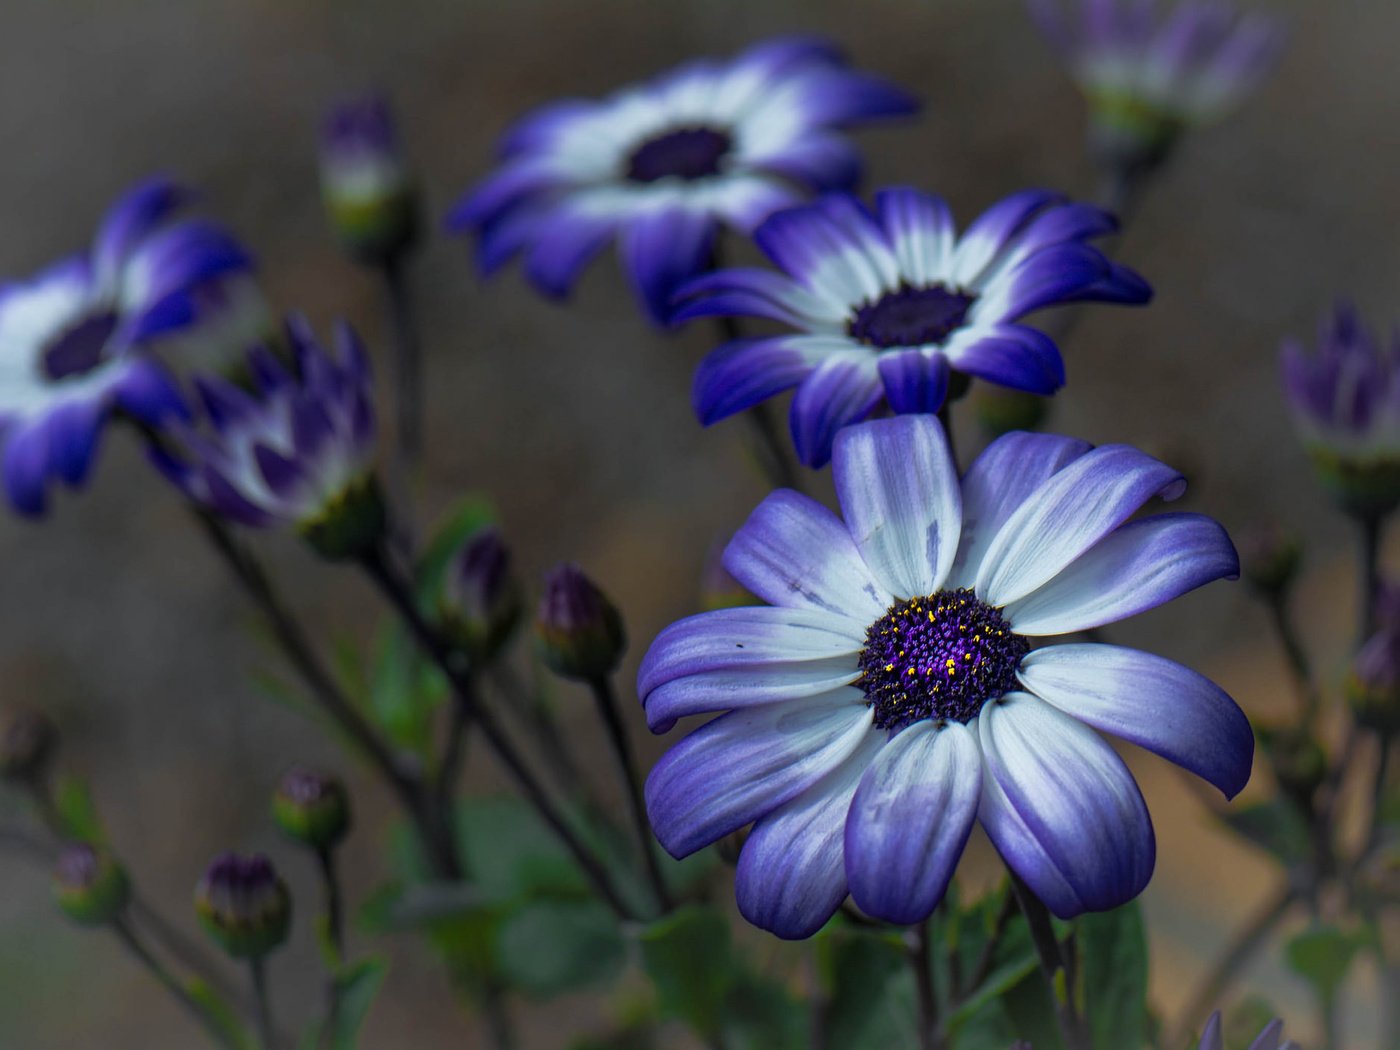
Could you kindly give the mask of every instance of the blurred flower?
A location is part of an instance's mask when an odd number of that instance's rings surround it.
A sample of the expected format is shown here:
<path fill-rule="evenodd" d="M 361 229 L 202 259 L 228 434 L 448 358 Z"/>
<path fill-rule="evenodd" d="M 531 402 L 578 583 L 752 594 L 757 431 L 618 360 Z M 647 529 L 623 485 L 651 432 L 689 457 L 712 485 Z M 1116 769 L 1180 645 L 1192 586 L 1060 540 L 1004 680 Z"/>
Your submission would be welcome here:
<path fill-rule="evenodd" d="M 322 129 L 320 165 L 323 197 L 332 226 L 350 254 L 371 263 L 390 259 L 408 248 L 418 233 L 418 196 L 388 101 L 376 93 L 342 101 L 331 110 Z"/>
<path fill-rule="evenodd" d="M 630 280 L 643 304 L 658 324 L 665 321 L 674 287 L 710 267 L 721 224 L 746 233 L 771 212 L 800 201 L 806 192 L 853 186 L 859 176 L 860 154 L 836 129 L 917 109 L 913 98 L 883 80 L 850 69 L 830 42 L 805 38 L 778 38 L 757 45 L 730 60 L 697 60 L 597 102 L 572 99 L 545 106 L 516 124 L 501 141 L 502 168 L 470 192 L 448 218 L 452 229 L 479 234 L 479 266 L 488 274 L 522 251 L 528 276 L 542 294 L 564 296 L 587 261 L 616 237 Z"/>
<path fill-rule="evenodd" d="M 48 716 L 38 709 L 22 703 L 13 703 L 0 710 L 0 779 L 32 784 L 42 780 L 58 744 L 58 731 Z"/>
<path fill-rule="evenodd" d="M 266 857 L 260 854 L 245 857 L 229 852 L 216 857 L 196 887 L 195 907 L 202 924 L 219 945 L 232 956 L 238 958 L 262 956 L 276 948 L 285 940 L 290 922 L 291 902 L 287 887 Z"/>
<path fill-rule="evenodd" d="M 1282 349 L 1282 367 L 1286 391 L 1298 431 L 1320 478 L 1340 505 L 1350 513 L 1364 517 L 1388 514 L 1400 501 L 1400 336 L 1385 347 L 1361 322 L 1352 306 L 1340 302 L 1320 327 L 1317 350 L 1310 355 L 1297 340 L 1287 340 Z"/>
<path fill-rule="evenodd" d="M 251 272 L 234 272 L 204 280 L 190 290 L 188 298 L 194 322 L 190 325 L 164 334 L 152 340 L 150 349 L 170 370 L 187 379 L 198 373 L 211 372 L 242 382 L 248 379 L 245 369 L 247 351 L 256 346 L 280 347 L 281 328 L 256 277 Z"/>
<path fill-rule="evenodd" d="M 1301 540 L 1294 532 L 1286 530 L 1275 523 L 1268 523 L 1251 530 L 1242 542 L 1242 565 L 1244 576 L 1258 591 L 1267 596 L 1282 595 L 1291 587 L 1302 563 L 1303 551 Z"/>
<path fill-rule="evenodd" d="M 53 889 L 57 905 L 71 918 L 82 925 L 102 925 L 116 917 L 125 906 L 130 895 L 129 879 L 123 867 L 103 849 L 87 843 L 67 845 L 60 855 L 54 871 Z"/>
<path fill-rule="evenodd" d="M 1358 723 L 1387 736 L 1400 732 L 1400 629 L 1393 622 L 1386 624 L 1362 645 L 1354 657 L 1346 681 L 1345 689 L 1348 700 Z"/>
<path fill-rule="evenodd" d="M 587 681 L 611 674 L 625 649 L 625 634 L 621 618 L 616 608 L 578 566 L 566 563 L 558 566 L 549 573 L 535 623 L 543 658 L 551 669 L 563 677 Z"/>
<path fill-rule="evenodd" d="M 90 251 L 59 262 L 30 280 L 0 288 L 0 468 L 10 503 L 20 512 L 36 516 L 46 508 L 46 484 L 54 477 L 74 487 L 82 484 L 96 455 L 102 429 L 111 412 L 118 409 L 152 425 L 181 411 L 180 400 L 163 369 L 142 350 L 157 338 L 188 330 L 200 321 L 193 295 L 205 282 L 250 270 L 250 258 L 223 229 L 204 221 L 173 218 L 189 195 L 165 178 L 139 184 L 116 202 L 104 218 Z"/>
<path fill-rule="evenodd" d="M 254 527 L 292 527 L 327 558 L 351 557 L 362 553 L 382 535 L 385 513 L 372 468 L 375 432 L 369 364 L 358 338 L 344 322 L 335 327 L 335 357 L 321 347 L 304 319 L 292 316 L 286 326 L 296 368 L 295 375 L 273 354 L 257 347 L 248 354 L 248 366 L 257 388 L 254 394 L 220 377 L 205 375 L 196 380 L 207 425 L 173 427 L 169 432 L 172 445 L 152 447 L 153 460 L 192 500 L 229 519 Z"/>
<path fill-rule="evenodd" d="M 1282 1020 L 1276 1019 L 1268 1024 L 1250 1045 L 1249 1050 L 1300 1050 L 1298 1044 L 1291 1040 L 1281 1041 L 1283 1026 Z M 1213 1013 L 1207 1023 L 1199 1044 L 1198 1050 L 1224 1050 L 1224 1043 L 1220 1012 Z"/>
<path fill-rule="evenodd" d="M 1138 274 L 1111 261 L 1086 241 L 1116 228 L 1111 215 L 1038 189 L 1013 194 L 986 211 L 958 238 L 948 206 L 936 196 L 900 188 L 878 192 L 874 216 L 856 197 L 841 193 L 772 216 L 755 231 L 756 243 L 784 274 L 756 269 L 722 270 L 696 279 L 679 290 L 677 321 L 703 316 L 753 316 L 779 321 L 800 333 L 739 339 L 719 347 L 699 366 L 692 399 L 702 423 L 710 424 L 795 386 L 789 422 L 800 460 L 814 468 L 829 461 L 833 436 L 841 427 L 869 416 L 884 402 L 896 413 L 931 413 L 943 406 L 952 370 L 1018 389 L 1049 395 L 1064 383 L 1063 363 L 1051 337 L 1017 320 L 1045 307 L 1086 300 L 1141 304 L 1152 294 Z"/>
<path fill-rule="evenodd" d="M 1099 447 L 1053 435 L 1013 433 L 991 443 L 960 482 L 940 425 L 929 416 L 906 416 L 849 427 L 837 438 L 832 472 L 845 521 L 807 497 L 783 489 L 768 496 L 734 538 L 724 560 L 735 577 L 769 605 L 702 613 L 663 630 L 642 661 L 637 685 L 651 729 L 662 733 L 684 716 L 725 712 L 675 745 L 650 772 L 645 793 L 656 837 L 678 858 L 752 823 L 735 875 L 738 905 L 750 922 L 786 938 L 807 937 L 828 920 L 848 893 L 865 913 L 896 924 L 918 923 L 937 907 L 977 819 L 1010 867 L 1062 918 L 1119 905 L 1141 892 L 1154 870 L 1155 840 L 1146 806 L 1131 773 L 1096 728 L 1152 750 L 1234 796 L 1249 778 L 1254 738 L 1244 714 L 1220 688 L 1195 672 L 1150 653 L 1102 644 L 1063 644 L 1031 649 L 1031 638 L 1072 634 L 1156 607 L 1211 580 L 1238 575 L 1236 554 L 1221 526 L 1201 514 L 1171 513 L 1128 520 L 1148 499 L 1181 494 L 1178 473 L 1127 445 Z"/>
<path fill-rule="evenodd" d="M 1027 0 L 1030 13 L 1080 86 L 1091 106 L 1094 142 L 1104 161 L 1131 169 L 1151 168 L 1165 159 L 1180 133 L 1188 127 L 1215 120 L 1237 107 L 1272 67 L 1284 36 L 1279 20 L 1259 13 L 1239 14 L 1231 0 L 1180 0 L 1168 11 L 1160 11 L 1156 0 Z"/>
<path fill-rule="evenodd" d="M 500 649 L 519 623 L 523 610 L 523 599 L 518 581 L 512 570 L 510 553 L 496 526 L 486 526 L 473 534 L 457 551 L 447 569 L 443 586 L 441 620 L 472 659 L 488 660 Z"/>
<path fill-rule="evenodd" d="M 350 828 L 350 803 L 344 784 L 337 778 L 298 767 L 287 772 L 278 784 L 273 800 L 273 816 L 278 827 L 288 836 L 316 850 L 326 850 L 338 844 Z"/>

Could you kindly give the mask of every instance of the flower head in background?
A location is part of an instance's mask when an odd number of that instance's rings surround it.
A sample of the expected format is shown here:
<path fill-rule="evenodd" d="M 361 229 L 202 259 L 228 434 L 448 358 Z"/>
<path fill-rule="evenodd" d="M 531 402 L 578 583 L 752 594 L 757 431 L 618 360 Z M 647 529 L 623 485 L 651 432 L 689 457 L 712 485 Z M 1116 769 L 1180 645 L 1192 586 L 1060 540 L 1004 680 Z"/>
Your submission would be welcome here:
<path fill-rule="evenodd" d="M 1340 302 L 1320 327 L 1316 350 L 1310 354 L 1297 340 L 1286 341 L 1281 352 L 1285 388 L 1297 429 L 1321 480 L 1344 509 L 1360 517 L 1384 515 L 1400 504 L 1400 333 L 1385 343 L 1365 327 L 1350 305 Z"/>
<path fill-rule="evenodd" d="M 1098 447 L 1052 435 L 1016 433 L 994 441 L 959 482 L 940 424 L 930 416 L 908 416 L 850 426 L 837 438 L 832 472 L 845 521 L 809 498 L 782 489 L 768 496 L 725 552 L 728 570 L 767 605 L 702 613 L 662 631 L 641 663 L 638 686 L 650 727 L 660 733 L 687 715 L 724 712 L 673 747 L 652 770 L 645 787 L 649 813 L 661 845 L 678 858 L 752 823 L 735 875 L 739 907 L 748 920 L 783 937 L 807 937 L 825 923 L 848 894 L 865 913 L 897 924 L 920 922 L 938 906 L 976 820 L 1010 866 L 1061 918 L 1117 906 L 1141 892 L 1154 870 L 1155 840 L 1146 806 L 1131 773 L 1097 729 L 1150 749 L 1234 796 L 1249 778 L 1254 744 L 1249 721 L 1219 686 L 1167 658 L 1106 644 L 1058 644 L 1032 649 L 1032 639 L 1067 635 L 1149 610 L 1212 580 L 1238 575 L 1236 552 L 1219 524 L 1200 514 L 1170 513 L 1128 520 L 1152 496 L 1175 497 L 1184 487 L 1179 473 L 1127 445 Z"/>
<path fill-rule="evenodd" d="M 49 481 L 57 478 L 76 488 L 83 483 L 94 460 L 104 424 L 115 409 L 152 425 L 181 411 L 181 401 L 163 369 L 145 351 L 156 340 L 189 331 L 202 320 L 195 293 L 209 282 L 249 272 L 251 259 L 228 233 L 210 222 L 175 217 L 189 195 L 166 179 L 151 179 L 128 192 L 107 212 L 89 252 L 68 258 L 29 280 L 0 287 L 0 466 L 8 499 L 19 512 L 34 515 L 44 512 Z"/>
<path fill-rule="evenodd" d="M 292 316 L 286 328 L 296 370 L 290 370 L 273 354 L 258 347 L 248 353 L 248 366 L 255 385 L 253 393 L 218 376 L 201 376 L 196 382 L 206 424 L 171 427 L 168 443 L 151 449 L 156 464 L 196 503 L 223 517 L 253 527 L 293 527 L 325 557 L 344 558 L 362 553 L 383 534 L 384 511 L 373 469 L 375 431 L 370 372 L 366 355 L 355 333 L 343 322 L 335 329 L 334 356 L 321 347 L 304 319 Z"/>
<path fill-rule="evenodd" d="M 1035 189 L 1017 193 L 989 208 L 958 237 L 949 207 L 939 197 L 899 187 L 876 193 L 874 214 L 849 194 L 829 194 L 814 204 L 779 212 L 755 231 L 756 243 L 783 273 L 751 268 L 722 270 L 698 278 L 678 291 L 676 321 L 711 315 L 763 317 L 792 327 L 796 333 L 734 340 L 713 351 L 697 370 L 692 403 L 706 426 L 795 386 L 789 424 L 800 460 L 816 468 L 829 461 L 834 436 L 841 427 L 867 417 L 885 402 L 895 413 L 931 413 L 944 404 L 951 370 L 1017 389 L 1048 395 L 1064 383 L 1064 370 L 1058 349 L 1048 334 L 1017 321 L 1044 307 L 1085 300 L 1138 304 L 1148 301 L 1152 291 L 1136 273 L 1108 259 L 1087 241 L 1116 229 L 1114 219 L 1100 209 Z"/>
<path fill-rule="evenodd" d="M 478 186 L 450 214 L 449 226 L 479 235 L 479 265 L 488 274 L 521 252 L 529 279 L 545 295 L 563 296 L 590 259 L 616 238 L 628 276 L 644 306 L 658 323 L 666 321 L 673 288 L 709 267 L 722 225 L 746 233 L 773 211 L 800 202 L 809 192 L 853 186 L 860 170 L 860 155 L 838 129 L 881 117 L 911 113 L 917 105 L 909 95 L 881 79 L 849 69 L 831 43 L 813 39 L 779 38 L 755 46 L 730 60 L 698 60 L 598 101 L 570 100 L 548 105 L 523 119 L 502 139 L 500 169 Z"/>
<path fill-rule="evenodd" d="M 328 851 L 341 842 L 349 831 L 351 820 L 349 796 L 344 784 L 339 778 L 300 767 L 295 767 L 283 775 L 273 796 L 272 809 L 274 820 L 280 830 L 291 838 L 321 852 Z"/>
<path fill-rule="evenodd" d="M 1088 99 L 1092 112 L 1094 141 L 1105 161 L 1145 169 L 1162 162 L 1184 128 L 1217 119 L 1238 106 L 1272 67 L 1284 35 L 1279 20 L 1261 13 L 1240 14 L 1230 0 L 1180 0 L 1163 12 L 1155 0 L 1027 0 L 1031 14 Z"/>
<path fill-rule="evenodd" d="M 1300 1050 L 1299 1044 L 1291 1040 L 1282 1040 L 1283 1021 L 1276 1019 L 1268 1024 L 1250 1044 L 1248 1050 Z M 1198 1050 L 1224 1050 L 1225 1045 L 1220 1012 L 1216 1011 L 1209 1019 L 1199 1043 Z"/>
<path fill-rule="evenodd" d="M 245 857 L 231 852 L 222 854 L 214 859 L 196 887 L 195 906 L 200 921 L 212 938 L 230 955 L 236 958 L 254 958 L 266 955 L 285 941 L 290 923 L 291 899 L 286 885 L 265 855 L 257 854 Z"/>
<path fill-rule="evenodd" d="M 53 875 L 53 890 L 56 902 L 62 911 L 81 925 L 94 926 L 105 924 L 120 915 L 130 898 L 130 881 L 124 867 L 102 847 L 84 843 L 66 845 L 58 858 Z"/>
<path fill-rule="evenodd" d="M 411 246 L 418 229 L 418 197 L 414 178 L 405 156 L 398 130 L 387 99 L 377 93 L 344 100 L 331 109 L 323 125 L 320 158 L 322 192 L 330 223 L 346 249 L 358 258 L 372 263 L 392 259 Z"/>

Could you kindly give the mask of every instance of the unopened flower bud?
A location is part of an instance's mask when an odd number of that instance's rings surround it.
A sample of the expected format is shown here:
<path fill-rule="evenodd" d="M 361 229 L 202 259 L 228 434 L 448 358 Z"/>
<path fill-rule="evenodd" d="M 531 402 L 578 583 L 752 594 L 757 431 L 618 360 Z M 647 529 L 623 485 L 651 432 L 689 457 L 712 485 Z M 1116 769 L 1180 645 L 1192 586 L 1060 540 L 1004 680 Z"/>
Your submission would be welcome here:
<path fill-rule="evenodd" d="M 22 704 L 13 704 L 0 711 L 0 779 L 17 782 L 34 783 L 42 779 L 54 754 L 58 739 L 57 730 L 47 715 L 35 708 Z"/>
<path fill-rule="evenodd" d="M 1387 626 L 1363 644 L 1354 658 L 1346 682 L 1346 696 L 1358 724 L 1388 736 L 1400 731 L 1400 630 Z"/>
<path fill-rule="evenodd" d="M 521 589 L 512 569 L 510 552 L 504 544 L 499 529 L 488 525 L 471 535 L 454 556 L 446 571 L 441 602 L 441 619 L 456 641 L 472 659 L 486 661 L 497 653 L 519 623 L 523 610 Z"/>
<path fill-rule="evenodd" d="M 984 431 L 993 438 L 1015 431 L 1034 430 L 1042 424 L 1049 411 L 1050 398 L 1037 394 L 981 382 L 973 391 L 971 402 L 977 419 Z"/>
<path fill-rule="evenodd" d="M 285 941 L 290 921 L 291 903 L 288 889 L 267 858 L 261 854 L 245 857 L 226 852 L 214 860 L 196 887 L 195 906 L 201 922 L 217 943 L 234 958 L 262 957 Z"/>
<path fill-rule="evenodd" d="M 331 225 L 347 251 L 364 262 L 378 263 L 392 258 L 411 246 L 418 229 L 418 195 L 402 149 L 398 131 L 387 101 L 377 94 L 345 101 L 330 112 L 323 129 L 320 164 L 323 196 Z"/>
<path fill-rule="evenodd" d="M 288 836 L 314 849 L 329 850 L 344 838 L 350 826 L 350 805 L 347 791 L 339 779 L 300 768 L 294 768 L 285 774 L 279 783 L 273 798 L 273 816 L 278 827 Z"/>
<path fill-rule="evenodd" d="M 607 675 L 615 669 L 625 648 L 625 633 L 620 615 L 608 599 L 576 565 L 564 564 L 557 567 L 549 574 L 536 621 L 536 628 L 545 662 L 560 676 L 582 680 L 591 680 Z"/>
<path fill-rule="evenodd" d="M 109 922 L 121 912 L 130 897 L 130 883 L 124 868 L 104 849 L 87 843 L 75 843 L 66 847 L 60 855 L 54 871 L 53 890 L 57 904 L 71 919 L 83 925 L 96 926 Z"/>
<path fill-rule="evenodd" d="M 1265 596 L 1282 595 L 1295 580 L 1302 561 L 1302 544 L 1296 535 L 1272 524 L 1258 528 L 1247 534 L 1241 546 L 1241 565 L 1245 578 Z"/>

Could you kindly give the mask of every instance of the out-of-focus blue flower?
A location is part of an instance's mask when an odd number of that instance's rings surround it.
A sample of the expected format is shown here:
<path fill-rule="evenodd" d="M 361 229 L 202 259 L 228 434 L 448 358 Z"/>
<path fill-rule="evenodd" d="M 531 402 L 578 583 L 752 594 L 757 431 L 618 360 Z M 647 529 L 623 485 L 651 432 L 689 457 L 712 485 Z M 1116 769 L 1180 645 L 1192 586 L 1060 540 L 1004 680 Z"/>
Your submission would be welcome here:
<path fill-rule="evenodd" d="M 1114 219 L 1100 209 L 1039 190 L 1020 191 L 989 208 L 958 237 L 949 207 L 938 197 L 902 187 L 877 192 L 874 215 L 856 197 L 838 193 L 770 217 L 754 232 L 758 245 L 783 273 L 751 268 L 721 270 L 698 278 L 679 289 L 676 321 L 711 315 L 764 317 L 795 328 L 799 333 L 735 340 L 714 350 L 698 369 L 692 398 L 698 416 L 708 425 L 795 386 L 789 424 L 800 460 L 815 468 L 827 463 L 837 429 L 870 415 L 884 401 L 895 413 L 927 413 L 939 410 L 948 390 L 950 369 L 1013 388 L 1047 394 L 1064 384 L 1064 365 L 1051 337 L 1017 320 L 1047 306 L 1087 300 L 1140 304 L 1151 298 L 1150 287 L 1134 272 L 1109 260 L 1087 241 L 1115 229 Z"/>
<path fill-rule="evenodd" d="M 730 60 L 700 59 L 599 101 L 572 99 L 544 106 L 514 126 L 501 141 L 501 168 L 467 195 L 448 218 L 453 229 L 478 233 L 480 268 L 490 274 L 517 253 L 524 253 L 526 274 L 542 293 L 565 295 L 586 263 L 616 237 L 630 281 L 654 320 L 665 321 L 673 288 L 710 266 L 717 232 L 723 224 L 746 233 L 773 211 L 797 203 L 809 192 L 853 186 L 859 175 L 860 155 L 838 129 L 880 117 L 911 113 L 917 105 L 908 94 L 879 78 L 850 69 L 830 42 L 805 38 L 778 38 L 757 45 Z"/>
<path fill-rule="evenodd" d="M 167 443 L 152 447 L 156 464 L 195 502 L 228 519 L 255 527 L 291 527 L 329 557 L 346 557 L 363 552 L 383 528 L 383 510 L 373 472 L 375 431 L 369 363 L 357 336 L 344 322 L 335 328 L 335 356 L 322 349 L 305 320 L 293 316 L 286 326 L 296 371 L 288 370 L 277 356 L 259 347 L 249 352 L 247 365 L 256 389 L 252 392 L 218 376 L 203 376 L 195 380 L 207 426 L 183 425 L 170 428 Z"/>
<path fill-rule="evenodd" d="M 1310 354 L 1297 340 L 1288 340 L 1281 351 L 1285 388 L 1299 434 L 1321 478 L 1340 504 L 1351 512 L 1362 515 L 1386 514 L 1400 503 L 1400 336 L 1393 336 L 1388 346 L 1363 325 L 1352 306 L 1340 302 L 1320 327 L 1316 351 Z"/>
<path fill-rule="evenodd" d="M 180 398 L 161 367 L 144 352 L 155 340 L 191 331 L 202 319 L 197 295 L 209 283 L 249 272 L 251 260 L 226 231 L 207 221 L 175 218 L 189 194 L 169 180 L 156 178 L 136 186 L 107 211 L 90 251 L 65 259 L 31 279 L 0 287 L 0 469 L 11 505 L 32 516 L 45 510 L 47 484 L 55 477 L 76 488 L 83 482 L 94 460 L 104 424 L 115 408 L 153 425 L 181 410 Z"/>
<path fill-rule="evenodd" d="M 731 542 L 724 561 L 737 580 L 769 605 L 701 613 L 663 630 L 641 663 L 638 686 L 650 728 L 661 733 L 684 716 L 724 712 L 673 747 L 652 770 L 645 789 L 650 818 L 662 846 L 678 858 L 752 823 L 735 875 L 739 907 L 748 920 L 785 938 L 807 937 L 824 924 L 848 894 L 871 916 L 904 925 L 925 919 L 941 899 L 976 819 L 1009 865 L 1061 918 L 1120 905 L 1142 891 L 1153 871 L 1156 840 L 1136 781 L 1098 729 L 1152 750 L 1234 796 L 1249 778 L 1254 742 L 1245 715 L 1219 687 L 1191 670 L 1147 652 L 1101 644 L 1059 644 L 1032 649 L 1031 639 L 1067 635 L 1149 610 L 1214 579 L 1238 576 L 1237 556 L 1222 527 L 1203 514 L 1173 513 L 1130 519 L 1152 496 L 1175 497 L 1185 486 L 1179 473 L 1127 445 L 1098 447 L 1064 437 L 1017 432 L 994 441 L 960 481 L 938 421 L 929 416 L 905 416 L 847 427 L 836 440 L 833 473 L 844 520 L 809 498 L 784 489 L 768 496 Z"/>
<path fill-rule="evenodd" d="M 417 232 L 418 208 L 416 188 L 388 102 L 382 95 L 370 94 L 342 101 L 331 110 L 322 129 L 320 164 L 323 197 L 334 230 L 351 253 L 372 262 L 392 257 L 409 246 Z"/>
<path fill-rule="evenodd" d="M 1299 1044 L 1291 1040 L 1282 1040 L 1283 1022 L 1276 1018 L 1265 1027 L 1250 1045 L 1249 1050 L 1300 1050 Z M 1221 1016 L 1218 1011 L 1213 1013 L 1208 1021 L 1199 1044 L 1198 1050 L 1224 1050 Z"/>
<path fill-rule="evenodd" d="M 1284 35 L 1279 20 L 1260 13 L 1240 14 L 1231 0 L 1181 0 L 1164 11 L 1155 0 L 1027 0 L 1032 15 L 1087 97 L 1102 145 L 1127 151 L 1126 155 L 1148 165 L 1162 159 L 1182 129 L 1221 117 L 1237 106 L 1272 67 Z"/>

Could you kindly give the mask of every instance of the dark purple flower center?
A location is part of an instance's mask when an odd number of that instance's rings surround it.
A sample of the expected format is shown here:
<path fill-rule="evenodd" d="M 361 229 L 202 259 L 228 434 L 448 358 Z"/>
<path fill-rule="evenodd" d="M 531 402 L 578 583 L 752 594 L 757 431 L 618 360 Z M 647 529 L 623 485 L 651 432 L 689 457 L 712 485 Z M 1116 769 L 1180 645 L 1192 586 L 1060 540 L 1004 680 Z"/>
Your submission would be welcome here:
<path fill-rule="evenodd" d="M 102 363 L 109 338 L 117 326 L 118 317 L 115 312 L 106 312 L 85 316 L 62 332 L 44 350 L 41 363 L 42 372 L 47 379 L 55 381 L 89 372 Z"/>
<path fill-rule="evenodd" d="M 720 173 L 720 162 L 731 149 L 732 141 L 728 133 L 704 127 L 674 129 L 653 137 L 637 148 L 628 160 L 627 177 L 630 181 L 648 183 L 671 177 L 692 181 Z"/>
<path fill-rule="evenodd" d="M 985 703 L 1017 688 L 1016 668 L 1031 648 L 1027 639 L 1014 633 L 1000 611 L 977 598 L 972 590 L 964 588 L 898 602 L 868 629 L 859 665 L 864 675 L 857 682 L 874 710 L 874 725 L 894 731 L 922 719 L 948 720 L 966 723 L 976 717 Z"/>
<path fill-rule="evenodd" d="M 860 305 L 847 323 L 848 334 L 858 341 L 880 348 L 940 344 L 955 330 L 962 325 L 976 296 L 936 284 L 928 287 L 912 287 L 904 284 L 897 290 L 886 293 L 878 300 Z"/>

